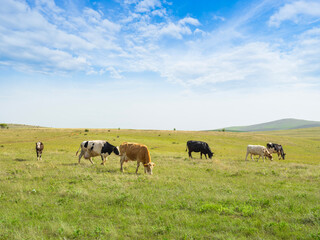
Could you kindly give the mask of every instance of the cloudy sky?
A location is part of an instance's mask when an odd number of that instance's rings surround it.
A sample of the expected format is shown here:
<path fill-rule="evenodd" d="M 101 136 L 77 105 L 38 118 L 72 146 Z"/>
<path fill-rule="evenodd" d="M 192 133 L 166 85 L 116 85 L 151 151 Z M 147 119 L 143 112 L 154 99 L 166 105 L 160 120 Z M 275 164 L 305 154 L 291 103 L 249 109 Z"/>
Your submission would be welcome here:
<path fill-rule="evenodd" d="M 247 125 L 291 117 L 310 120 L 320 120 L 320 0 L 254 0 L 250 1 L 236 0 L 221 1 L 215 0 L 101 0 L 94 1 L 82 0 L 0 0 L 0 122 L 28 124 L 55 127 L 114 128 L 200 130 L 220 128 L 237 125 Z"/>

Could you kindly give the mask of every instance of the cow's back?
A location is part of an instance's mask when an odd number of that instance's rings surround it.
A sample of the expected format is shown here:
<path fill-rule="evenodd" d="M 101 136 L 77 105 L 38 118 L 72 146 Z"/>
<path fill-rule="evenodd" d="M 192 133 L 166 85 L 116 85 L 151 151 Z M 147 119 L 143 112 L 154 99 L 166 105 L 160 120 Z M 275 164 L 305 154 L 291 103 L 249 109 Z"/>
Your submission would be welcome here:
<path fill-rule="evenodd" d="M 248 145 L 247 148 L 247 152 L 252 154 L 259 155 L 264 153 L 264 151 L 265 147 L 260 145 Z"/>
<path fill-rule="evenodd" d="M 151 159 L 149 151 L 147 147 L 147 146 L 141 144 L 135 143 L 125 142 L 120 145 L 120 153 L 121 155 L 125 155 L 128 159 L 128 160 L 137 161 L 145 163 L 151 162 Z"/>

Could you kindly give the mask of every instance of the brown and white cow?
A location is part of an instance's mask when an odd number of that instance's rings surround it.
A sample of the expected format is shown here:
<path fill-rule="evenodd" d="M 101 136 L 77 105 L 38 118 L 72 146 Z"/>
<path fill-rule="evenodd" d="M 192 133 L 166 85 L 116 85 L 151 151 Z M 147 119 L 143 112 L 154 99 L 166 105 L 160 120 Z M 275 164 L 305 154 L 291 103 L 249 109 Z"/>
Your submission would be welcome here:
<path fill-rule="evenodd" d="M 137 161 L 137 162 L 136 175 L 141 162 L 144 166 L 144 172 L 149 174 L 151 175 L 152 174 L 152 170 L 155 165 L 151 160 L 150 154 L 148 149 L 147 146 L 137 143 L 136 143 L 125 142 L 120 145 L 120 163 L 121 167 L 120 169 L 123 173 L 123 164 L 124 162 L 133 161 Z"/>
<path fill-rule="evenodd" d="M 265 157 L 268 157 L 271 161 L 273 160 L 272 155 L 267 149 L 266 147 L 259 145 L 248 145 L 247 147 L 247 151 L 245 160 L 247 161 L 247 158 L 248 154 L 251 154 L 251 159 L 253 160 L 252 154 L 253 155 L 259 155 L 259 159 L 258 157 L 257 162 L 260 158 L 261 156 L 263 159 L 263 161 L 265 161 Z"/>
<path fill-rule="evenodd" d="M 44 144 L 40 141 L 39 140 L 36 144 L 36 150 L 37 156 L 37 160 L 42 160 L 42 152 L 44 148 Z"/>
<path fill-rule="evenodd" d="M 117 147 L 112 145 L 106 141 L 102 140 L 95 140 L 91 141 L 84 141 L 81 143 L 79 148 L 76 154 L 76 156 L 81 148 L 81 153 L 80 153 L 78 162 L 80 165 L 80 161 L 83 155 L 85 159 L 89 159 L 89 160 L 93 165 L 92 157 L 101 156 L 102 161 L 101 165 L 105 165 L 106 159 L 113 151 L 116 155 L 119 155 L 119 151 Z"/>

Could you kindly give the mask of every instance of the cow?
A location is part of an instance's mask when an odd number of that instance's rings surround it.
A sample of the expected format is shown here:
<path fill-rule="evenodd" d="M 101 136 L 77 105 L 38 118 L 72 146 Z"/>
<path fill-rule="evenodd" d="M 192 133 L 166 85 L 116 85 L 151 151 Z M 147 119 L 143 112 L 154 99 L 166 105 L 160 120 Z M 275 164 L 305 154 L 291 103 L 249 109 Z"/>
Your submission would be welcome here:
<path fill-rule="evenodd" d="M 36 143 L 36 148 L 37 158 L 38 162 L 40 160 L 42 160 L 42 152 L 44 148 L 44 144 L 40 141 L 39 141 L 37 142 Z"/>
<path fill-rule="evenodd" d="M 144 167 L 144 173 L 148 173 L 148 174 L 152 175 L 152 170 L 155 165 L 155 163 L 151 162 L 151 159 L 149 151 L 147 147 L 147 146 L 137 143 L 123 142 L 120 146 L 120 171 L 123 172 L 123 164 L 124 162 L 133 161 L 137 161 L 136 175 L 138 172 L 138 168 L 139 170 L 140 163 L 142 163 Z"/>
<path fill-rule="evenodd" d="M 267 146 L 266 144 L 268 150 L 272 155 L 272 153 L 276 153 L 278 154 L 278 158 L 280 161 L 282 157 L 283 160 L 285 160 L 285 156 L 286 154 L 284 152 L 282 145 L 274 143 L 270 143 L 272 142 L 268 143 L 267 142 Z"/>
<path fill-rule="evenodd" d="M 78 162 L 80 165 L 80 161 L 83 155 L 85 159 L 89 159 L 89 160 L 93 165 L 92 157 L 101 156 L 102 161 L 101 165 L 105 165 L 106 160 L 109 155 L 111 155 L 112 152 L 119 156 L 119 151 L 117 147 L 103 140 L 94 140 L 90 141 L 84 141 L 81 143 L 79 148 L 76 154 L 76 156 L 81 148 L 81 153 L 80 153 Z"/>
<path fill-rule="evenodd" d="M 191 153 L 194 152 L 200 152 L 200 157 L 202 160 L 202 154 L 204 154 L 207 160 L 207 154 L 210 159 L 212 159 L 213 153 L 210 148 L 208 144 L 206 142 L 198 141 L 189 141 L 187 142 L 186 151 L 188 151 L 189 157 L 189 158 L 193 158 L 192 157 Z"/>
<path fill-rule="evenodd" d="M 251 159 L 253 160 L 252 154 L 253 155 L 259 155 L 259 159 L 258 157 L 257 161 L 257 163 L 261 156 L 263 159 L 263 161 L 265 161 L 265 157 L 268 157 L 271 161 L 273 160 L 272 155 L 273 154 L 270 154 L 266 147 L 259 145 L 248 145 L 247 147 L 247 151 L 245 160 L 247 161 L 247 158 L 248 154 L 251 154 Z"/>

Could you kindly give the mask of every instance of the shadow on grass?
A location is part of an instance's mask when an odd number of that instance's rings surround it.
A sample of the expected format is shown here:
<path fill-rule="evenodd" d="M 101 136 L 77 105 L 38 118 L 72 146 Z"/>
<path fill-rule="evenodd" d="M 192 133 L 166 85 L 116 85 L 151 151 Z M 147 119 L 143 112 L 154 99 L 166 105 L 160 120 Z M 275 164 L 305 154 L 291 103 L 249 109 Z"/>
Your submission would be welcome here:
<path fill-rule="evenodd" d="M 119 169 L 114 169 L 100 168 L 96 168 L 96 172 L 101 173 L 116 173 L 120 172 Z"/>
<path fill-rule="evenodd" d="M 64 163 L 60 165 L 64 166 L 76 166 L 80 164 L 77 163 Z"/>
<path fill-rule="evenodd" d="M 27 159 L 17 158 L 13 160 L 16 161 L 21 162 L 28 161 Z"/>

